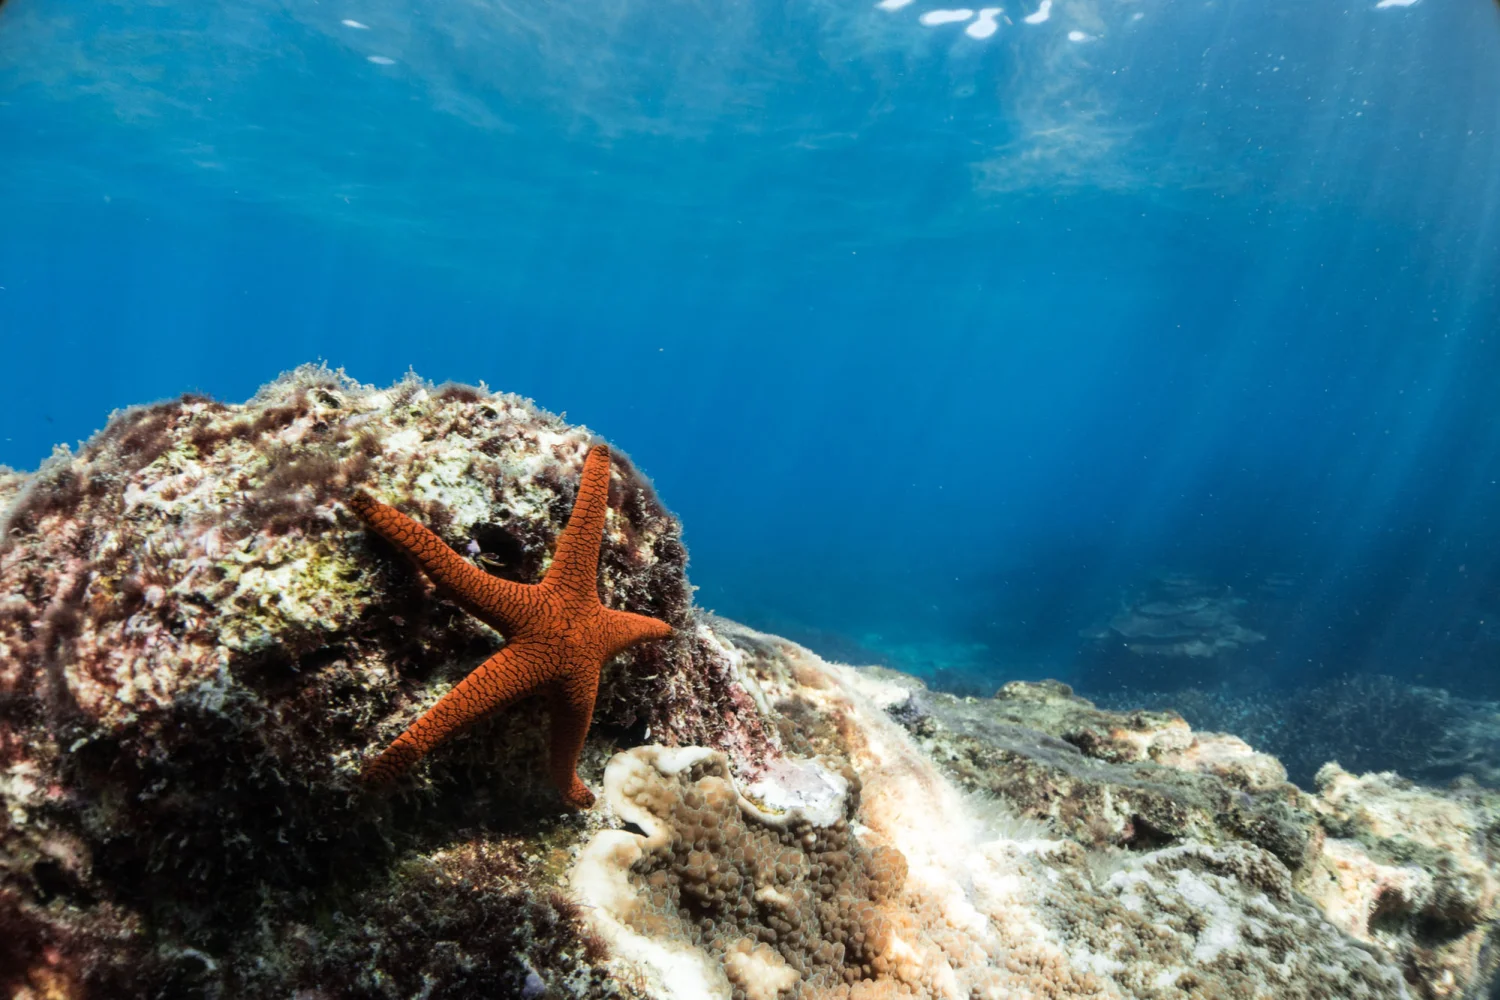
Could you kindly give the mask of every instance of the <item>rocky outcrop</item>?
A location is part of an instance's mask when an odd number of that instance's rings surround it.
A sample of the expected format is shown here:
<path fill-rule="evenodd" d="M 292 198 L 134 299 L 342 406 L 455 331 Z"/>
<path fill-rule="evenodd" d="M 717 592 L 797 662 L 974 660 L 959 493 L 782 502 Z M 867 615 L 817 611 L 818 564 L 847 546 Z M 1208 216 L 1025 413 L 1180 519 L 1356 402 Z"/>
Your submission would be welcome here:
<path fill-rule="evenodd" d="M 1294 687 L 1280 685 L 1197 687 L 1174 691 L 1128 691 L 1107 693 L 1108 705 L 1147 704 L 1175 708 L 1197 728 L 1233 732 L 1279 759 L 1297 785 L 1313 791 L 1318 770 L 1333 759 L 1353 771 L 1393 771 L 1427 784 L 1442 785 L 1467 776 L 1490 788 L 1500 788 L 1500 703 L 1468 699 L 1439 688 L 1417 685 L 1390 676 L 1365 674 Z"/>
<path fill-rule="evenodd" d="M 520 988 L 533 966 L 563 962 L 561 975 L 604 983 L 568 956 L 583 956 L 573 909 L 558 895 L 557 858 L 583 831 L 544 779 L 545 729 L 536 712 L 516 711 L 445 748 L 393 797 L 370 794 L 356 783 L 357 767 L 503 641 L 432 590 L 424 577 L 361 525 L 339 502 L 357 484 L 407 511 L 497 574 L 535 583 L 568 512 L 590 435 L 516 398 L 466 386 L 430 386 L 413 377 L 381 391 L 323 369 L 304 368 L 277 380 L 244 406 L 191 397 L 122 412 L 76 453 L 62 450 L 32 476 L 4 480 L 12 494 L 0 525 L 0 828 L 0 984 L 60 995 L 147 995 L 161 982 L 210 995 L 274 995 L 368 980 L 360 995 L 408 996 L 430 980 L 466 997 L 484 984 Z M 599 583 L 607 604 L 672 622 L 678 638 L 615 659 L 601 685 L 589 767 L 596 776 L 614 740 L 664 739 L 724 748 L 749 766 L 774 743 L 726 657 L 693 615 L 679 526 L 627 460 L 616 453 Z"/>
<path fill-rule="evenodd" d="M 780 715 L 789 748 L 818 757 L 825 773 L 853 772 L 844 814 L 830 826 L 794 820 L 789 830 L 753 817 L 714 759 L 638 749 L 611 762 L 605 797 L 623 828 L 595 834 L 576 872 L 595 927 L 653 997 L 695 997 L 1190 998 L 1397 998 L 1411 995 L 1394 961 L 1335 925 L 1294 885 L 1291 870 L 1266 849 L 1226 835 L 1215 845 L 1196 839 L 1109 855 L 960 788 L 896 720 L 913 688 L 911 680 L 824 663 L 800 648 L 717 622 L 722 635 L 747 654 L 746 671 Z M 744 886 L 737 903 L 703 902 L 700 880 L 728 876 Z M 828 981 L 829 962 L 843 962 L 844 982 Z M 699 818 L 707 810 L 724 817 L 714 824 Z"/>
<path fill-rule="evenodd" d="M 1415 997 L 1475 996 L 1494 974 L 1493 938 L 1500 915 L 1495 893 L 1500 884 L 1500 796 L 1469 781 L 1444 790 L 1423 788 L 1390 773 L 1355 776 L 1330 763 L 1318 775 L 1318 794 L 1309 794 L 1289 783 L 1279 762 L 1229 735 L 1194 732 L 1175 712 L 1103 712 L 1059 683 L 1007 684 L 991 699 L 963 699 L 928 691 L 914 679 L 889 674 L 883 703 L 950 779 L 973 792 L 994 797 L 1016 814 L 1093 851 L 1095 866 L 1128 865 L 1161 853 L 1255 849 L 1271 859 L 1300 900 L 1316 902 L 1322 918 L 1399 969 Z"/>
<path fill-rule="evenodd" d="M 592 436 L 512 396 L 409 379 L 381 391 L 311 367 L 286 375 L 243 406 L 192 397 L 116 414 L 102 433 L 29 475 L 0 475 L 0 995 L 18 998 L 139 996 L 820 998 L 1369 998 L 1478 996 L 1491 974 L 1497 802 L 1473 784 L 1437 792 L 1388 776 L 1325 769 L 1316 795 L 1287 784 L 1281 764 L 1234 737 L 1197 733 L 1172 712 L 1106 713 L 1055 684 L 1009 684 L 994 698 L 953 699 L 894 672 L 845 666 L 692 608 L 678 523 L 617 451 L 599 577 L 604 603 L 670 621 L 676 635 L 607 664 L 580 775 L 604 796 L 590 812 L 570 812 L 545 777 L 546 719 L 518 707 L 443 745 L 390 792 L 360 785 L 358 766 L 504 641 L 446 599 L 345 510 L 340 499 L 358 485 L 413 515 L 495 574 L 533 583 L 546 568 Z"/>

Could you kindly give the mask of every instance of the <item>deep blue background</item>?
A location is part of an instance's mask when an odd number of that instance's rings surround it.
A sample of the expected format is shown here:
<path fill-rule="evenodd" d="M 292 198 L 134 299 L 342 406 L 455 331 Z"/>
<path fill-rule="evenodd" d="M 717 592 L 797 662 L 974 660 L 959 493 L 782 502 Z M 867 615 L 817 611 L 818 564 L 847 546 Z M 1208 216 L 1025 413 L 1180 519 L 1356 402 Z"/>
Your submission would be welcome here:
<path fill-rule="evenodd" d="M 1248 590 L 1271 571 L 1294 576 L 1298 610 L 1256 670 L 1271 678 L 1370 669 L 1500 695 L 1500 10 L 1483 0 L 1422 0 L 1414 5 L 1058 0 L 1047 24 L 1021 24 L 1027 3 L 987 42 L 917 23 L 926 3 L 887 13 L 864 3 L 618 1 L 608 5 L 247 2 L 213 4 L 8 0 L 0 20 L 0 460 L 23 468 L 100 427 L 110 409 L 196 389 L 237 401 L 282 370 L 320 357 L 365 382 L 387 383 L 407 371 L 518 392 L 589 426 L 633 456 L 684 520 L 703 605 L 840 650 L 856 644 L 924 672 L 947 664 L 1004 677 L 1068 674 L 1080 631 L 1151 573 L 1177 569 Z"/>

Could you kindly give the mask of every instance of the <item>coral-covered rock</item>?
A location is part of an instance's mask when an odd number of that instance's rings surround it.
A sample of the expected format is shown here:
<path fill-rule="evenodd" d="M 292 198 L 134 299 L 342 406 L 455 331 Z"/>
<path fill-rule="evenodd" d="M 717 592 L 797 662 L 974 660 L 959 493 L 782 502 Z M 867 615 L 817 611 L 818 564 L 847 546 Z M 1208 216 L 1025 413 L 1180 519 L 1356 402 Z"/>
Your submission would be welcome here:
<path fill-rule="evenodd" d="M 1215 847 L 1190 843 L 1124 859 L 1122 867 L 1101 881 L 1105 895 L 1098 907 L 1136 932 L 1133 936 L 1118 933 L 1109 919 L 1076 930 L 1101 965 L 1122 953 L 1120 937 L 1147 952 L 1151 960 L 1127 964 L 1112 977 L 1132 996 L 1313 998 L 1396 997 L 1406 992 L 1396 971 L 1342 933 L 1307 899 L 1295 891 L 1289 871 L 1273 855 L 1245 843 Z"/>
<path fill-rule="evenodd" d="M 0 510 L 4 509 L 22 489 L 29 476 L 0 464 Z"/>
<path fill-rule="evenodd" d="M 1057 682 L 1006 684 L 993 699 L 957 698 L 905 682 L 887 709 L 907 720 L 923 746 L 964 787 L 1002 798 L 1024 815 L 1051 823 L 1057 830 L 1090 847 L 1151 848 L 1189 839 L 1211 844 L 1244 838 L 1274 853 L 1291 867 L 1300 867 L 1309 845 L 1310 812 L 1298 813 L 1295 790 L 1276 761 L 1231 736 L 1194 733 L 1180 717 L 1170 712 L 1105 713 Z"/>
<path fill-rule="evenodd" d="M 703 997 L 1228 1000 L 1479 996 L 1492 972 L 1500 805 L 1478 786 L 1423 790 L 1393 777 L 1325 769 L 1316 797 L 1288 784 L 1280 763 L 1232 736 L 1195 732 L 1174 712 L 1104 712 L 1057 684 L 1008 684 L 993 698 L 951 698 L 893 672 L 828 664 L 802 648 L 693 609 L 678 524 L 627 460 L 615 451 L 598 585 L 604 603 L 670 621 L 674 638 L 641 646 L 607 664 L 579 773 L 606 791 L 593 811 L 570 812 L 545 777 L 546 713 L 510 710 L 441 746 L 390 793 L 361 786 L 358 767 L 503 642 L 359 523 L 340 502 L 356 485 L 406 511 L 498 576 L 537 581 L 570 508 L 590 434 L 509 395 L 407 379 L 383 391 L 310 367 L 281 378 L 244 406 L 193 397 L 123 412 L 76 452 L 62 450 L 33 475 L 0 472 L 0 989 L 6 997 Z"/>
<path fill-rule="evenodd" d="M 827 770 L 849 767 L 860 783 L 848 826 L 854 836 L 834 867 L 829 896 L 879 920 L 864 932 L 863 946 L 876 945 L 870 961 L 844 962 L 844 982 L 827 983 L 825 956 L 806 953 L 808 928 L 830 940 L 819 912 L 803 913 L 799 888 L 820 898 L 828 868 L 817 853 L 823 834 L 812 829 L 808 848 L 748 823 L 723 763 L 707 752 L 648 748 L 615 758 L 606 781 L 608 804 L 620 829 L 596 834 L 574 876 L 599 887 L 589 912 L 602 936 L 619 945 L 614 961 L 641 972 L 650 994 L 661 997 L 777 997 L 1072 998 L 1291 998 L 1319 1000 L 1408 997 L 1400 969 L 1391 957 L 1343 932 L 1295 887 L 1293 872 L 1269 851 L 1222 833 L 1216 845 L 1185 837 L 1175 844 L 1107 855 L 1035 822 L 1008 820 L 951 781 L 894 717 L 919 685 L 898 675 L 825 664 L 802 649 L 717 621 L 714 626 L 746 652 L 746 668 L 783 721 L 786 744 L 817 755 Z M 746 877 L 746 860 L 769 853 L 776 863 L 747 899 L 685 892 L 702 877 Z M 1044 717 L 1074 721 L 1104 718 L 1056 686 L 1011 690 L 1014 700 L 1042 707 Z M 868 876 L 880 849 L 901 877 L 899 891 L 875 892 L 857 876 L 860 850 L 869 850 Z M 1177 722 L 1159 744 L 1178 755 L 1193 741 Z M 757 903 L 762 894 L 785 923 L 768 922 Z M 1135 734 L 1122 747 L 1149 736 L 1146 725 L 1118 723 Z M 753 852 L 741 846 L 746 835 L 759 838 Z M 1201 781 L 1223 780 L 1197 769 Z"/>
<path fill-rule="evenodd" d="M 1319 772 L 1320 794 L 1314 797 L 1287 783 L 1280 764 L 1234 737 L 1192 731 L 1174 712 L 1103 712 L 1057 683 L 1007 684 L 991 699 L 963 699 L 928 691 L 915 679 L 871 671 L 869 683 L 880 684 L 882 708 L 905 725 L 947 775 L 966 787 L 997 796 L 1013 809 L 1102 854 L 1095 867 L 1134 864 L 1130 859 L 1189 848 L 1196 852 L 1259 849 L 1276 859 L 1288 884 L 1321 909 L 1324 919 L 1354 940 L 1376 946 L 1423 997 L 1466 996 L 1493 976 L 1496 959 L 1486 946 L 1500 922 L 1495 880 L 1500 871 L 1500 796 L 1469 783 L 1443 791 L 1418 787 L 1391 774 L 1354 776 L 1331 764 Z"/>
<path fill-rule="evenodd" d="M 1407 777 L 1437 786 L 1466 775 L 1491 788 L 1500 788 L 1500 703 L 1466 699 L 1443 689 L 1414 684 L 1386 675 L 1353 675 L 1290 688 L 1278 685 L 1193 688 L 1174 691 L 1135 691 L 1109 694 L 1114 707 L 1140 703 L 1174 707 L 1197 728 L 1230 731 L 1281 760 L 1293 781 L 1306 790 L 1315 790 L 1315 773 L 1330 760 L 1337 760 L 1354 772 L 1394 770 Z"/>
<path fill-rule="evenodd" d="M 1500 917 L 1500 872 L 1497 868 L 1497 842 L 1500 838 L 1500 795 L 1465 782 L 1442 792 L 1417 786 L 1393 773 L 1353 775 L 1331 762 L 1318 773 L 1319 793 L 1313 804 L 1330 835 L 1313 871 L 1300 883 L 1346 931 L 1359 939 L 1376 943 L 1403 957 L 1410 978 L 1424 985 L 1427 995 L 1435 997 L 1465 996 L 1467 985 L 1492 975 L 1499 960 L 1491 941 Z"/>
<path fill-rule="evenodd" d="M 855 803 L 849 781 L 811 761 L 787 762 L 740 793 L 724 755 L 699 748 L 670 749 L 649 745 L 616 756 L 605 770 L 605 793 L 616 816 L 642 831 L 608 830 L 595 834 L 573 874 L 575 890 L 614 952 L 648 974 L 652 989 L 700 997 L 775 997 L 786 990 L 802 995 L 849 996 L 852 984 L 903 984 L 932 993 L 927 970 L 941 968 L 940 952 L 897 904 L 905 882 L 906 864 L 898 850 L 862 839 L 847 821 Z"/>
<path fill-rule="evenodd" d="M 544 776 L 545 718 L 516 710 L 443 747 L 405 786 L 401 805 L 356 786 L 357 763 L 383 746 L 503 640 L 432 589 L 424 576 L 366 530 L 340 501 L 356 484 L 406 511 L 498 575 L 535 583 L 569 511 L 590 435 L 514 397 L 465 386 L 432 387 L 412 377 L 381 391 L 320 368 L 285 375 L 242 407 L 194 397 L 124 411 L 75 453 L 62 449 L 34 475 L 0 477 L 9 498 L 0 520 L 0 857 L 0 938 L 16 943 L 0 961 L 0 984 L 69 993 L 142 994 L 174 982 L 204 993 L 287 995 L 294 987 L 326 989 L 364 969 L 371 995 L 410 995 L 424 979 L 447 984 L 448 995 L 473 995 L 484 983 L 518 985 L 552 959 L 581 953 L 570 910 L 550 900 L 558 879 L 542 863 L 496 862 L 495 835 L 460 835 L 464 829 L 528 829 L 522 841 L 566 848 L 585 821 L 565 815 Z M 583 773 L 596 776 L 611 741 L 632 732 L 731 748 L 749 765 L 775 745 L 724 650 L 693 617 L 679 525 L 628 461 L 616 451 L 599 580 L 604 603 L 670 621 L 680 634 L 617 658 L 605 671 Z M 474 960 L 431 946 L 467 925 L 476 927 L 486 970 L 467 977 Z M 263 939 L 267 927 L 307 927 L 305 947 Z M 410 906 L 431 928 L 415 936 L 397 916 Z"/>

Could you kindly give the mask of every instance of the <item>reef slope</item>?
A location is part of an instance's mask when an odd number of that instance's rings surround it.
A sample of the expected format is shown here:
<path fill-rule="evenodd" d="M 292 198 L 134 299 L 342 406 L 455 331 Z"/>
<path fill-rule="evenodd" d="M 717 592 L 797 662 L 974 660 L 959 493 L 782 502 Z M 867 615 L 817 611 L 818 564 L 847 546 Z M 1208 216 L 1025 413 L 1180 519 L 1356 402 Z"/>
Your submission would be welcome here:
<path fill-rule="evenodd" d="M 580 774 L 602 797 L 590 812 L 569 811 L 545 777 L 546 713 L 521 706 L 449 742 L 389 792 L 361 787 L 358 766 L 502 643 L 363 527 L 340 501 L 358 485 L 407 512 L 497 575 L 535 583 L 566 518 L 591 434 L 512 396 L 409 379 L 380 390 L 317 367 L 281 377 L 243 406 L 190 397 L 122 412 L 77 451 L 61 450 L 33 475 L 0 471 L 0 992 L 9 997 L 205 996 L 263 997 L 955 997 L 1480 997 L 1493 970 L 1498 800 L 1470 784 L 1442 790 L 1325 767 L 1317 796 L 1297 791 L 1277 762 L 1232 737 L 1195 733 L 1171 712 L 1104 713 L 1056 685 L 1008 685 L 992 699 L 951 699 L 896 673 L 827 663 L 798 646 L 695 610 L 678 523 L 617 449 L 599 579 L 605 604 L 670 621 L 676 636 L 617 657 L 606 668 Z"/>

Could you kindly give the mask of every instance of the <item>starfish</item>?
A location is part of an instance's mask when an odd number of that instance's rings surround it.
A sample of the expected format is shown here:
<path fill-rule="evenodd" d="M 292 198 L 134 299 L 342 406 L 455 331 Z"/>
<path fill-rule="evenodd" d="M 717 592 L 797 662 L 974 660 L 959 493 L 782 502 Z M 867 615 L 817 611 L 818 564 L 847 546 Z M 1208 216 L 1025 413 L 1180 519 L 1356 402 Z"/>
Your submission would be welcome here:
<path fill-rule="evenodd" d="M 602 665 L 608 658 L 642 641 L 669 637 L 672 627 L 655 618 L 605 608 L 598 595 L 597 569 L 607 505 L 610 465 L 609 448 L 597 444 L 587 455 L 575 503 L 544 578 L 537 584 L 521 584 L 493 576 L 470 563 L 421 524 L 361 491 L 347 502 L 372 530 L 411 556 L 429 577 L 470 613 L 507 636 L 506 646 L 477 667 L 362 768 L 362 779 L 383 783 L 396 777 L 457 731 L 532 694 L 545 694 L 551 713 L 550 777 L 571 806 L 588 809 L 595 797 L 575 772 L 591 719 Z"/>

